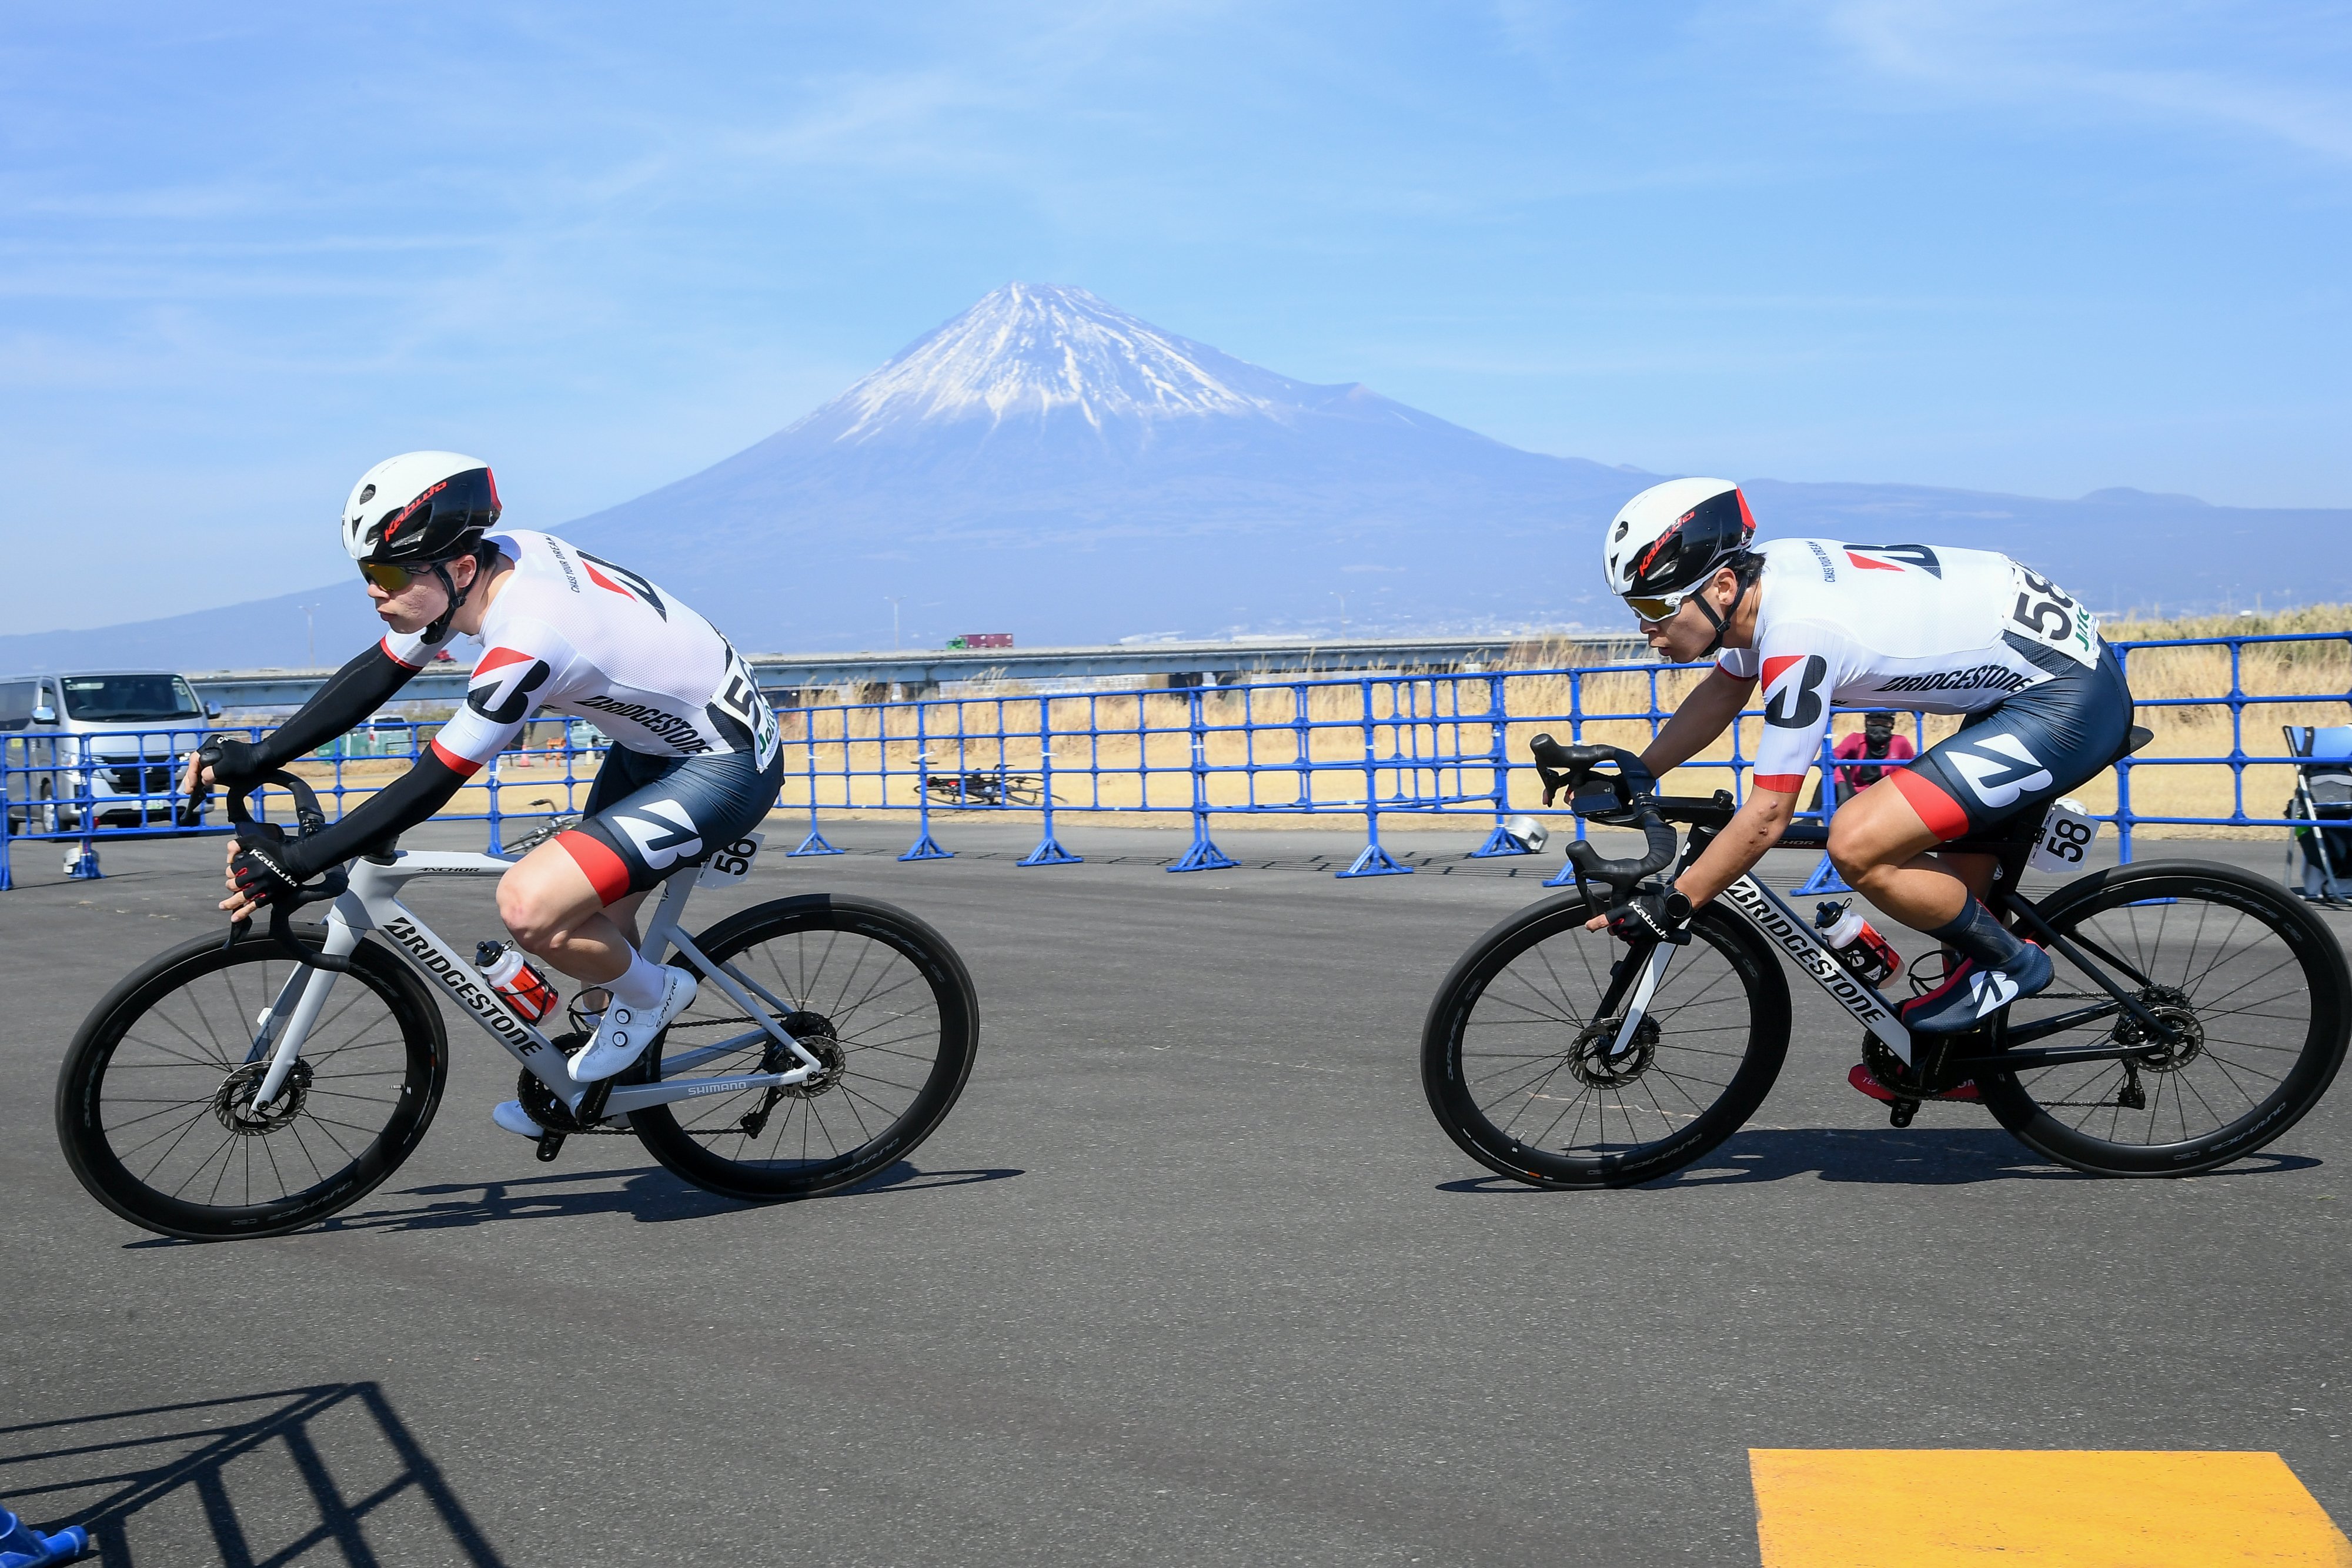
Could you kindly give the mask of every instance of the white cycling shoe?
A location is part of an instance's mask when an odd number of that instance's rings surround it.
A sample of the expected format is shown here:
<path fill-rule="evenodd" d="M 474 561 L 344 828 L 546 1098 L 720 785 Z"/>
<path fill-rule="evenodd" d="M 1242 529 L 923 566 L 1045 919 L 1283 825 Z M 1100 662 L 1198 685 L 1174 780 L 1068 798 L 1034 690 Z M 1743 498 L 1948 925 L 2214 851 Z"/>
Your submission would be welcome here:
<path fill-rule="evenodd" d="M 666 967 L 664 993 L 659 1008 L 648 1010 L 633 1008 L 615 1000 L 607 1007 L 591 1040 L 568 1060 L 571 1075 L 575 1083 L 592 1083 L 612 1077 L 633 1064 L 664 1027 L 690 1006 L 699 986 L 696 977 L 681 968 Z"/>
<path fill-rule="evenodd" d="M 544 1137 L 545 1130 L 526 1111 L 518 1099 L 499 1103 L 492 1113 L 494 1124 L 501 1129 L 535 1140 Z"/>

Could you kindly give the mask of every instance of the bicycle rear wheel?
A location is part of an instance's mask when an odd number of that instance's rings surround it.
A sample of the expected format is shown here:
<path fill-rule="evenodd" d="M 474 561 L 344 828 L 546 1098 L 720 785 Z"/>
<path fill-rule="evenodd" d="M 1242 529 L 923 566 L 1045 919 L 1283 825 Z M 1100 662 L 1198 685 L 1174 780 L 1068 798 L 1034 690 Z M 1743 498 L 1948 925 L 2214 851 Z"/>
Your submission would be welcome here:
<path fill-rule="evenodd" d="M 818 894 L 774 901 L 732 916 L 694 939 L 712 962 L 724 962 L 782 1006 L 772 1016 L 825 1065 L 824 1074 L 797 1086 L 699 1095 L 635 1112 L 629 1124 L 657 1160 L 683 1178 L 721 1194 L 751 1199 L 799 1198 L 855 1185 L 904 1158 L 938 1126 L 964 1088 L 976 1052 L 979 1012 L 970 977 L 945 938 L 911 915 L 877 900 Z M 747 1032 L 751 1022 L 719 988 L 706 977 L 692 1007 L 648 1050 L 646 1075 L 663 1078 L 664 1063 L 709 1040 Z M 799 1063 L 763 1037 L 693 1065 L 695 1077 L 771 1071 Z"/>
<path fill-rule="evenodd" d="M 1614 936 L 1582 929 L 1594 909 L 1573 893 L 1535 904 L 1493 927 L 1457 962 L 1437 993 L 1425 1023 L 1422 1061 L 1424 1091 L 1433 1113 L 1459 1147 L 1492 1170 L 1534 1186 L 1566 1188 L 1626 1186 L 1662 1176 L 1706 1153 L 1740 1126 L 1764 1100 L 1786 1055 L 1790 1014 L 1787 988 L 1775 960 L 1742 922 L 1711 905 L 1692 922 L 1693 942 L 1676 950 L 1624 1061 L 1608 1061 L 1617 1027 L 1595 1017 L 1614 965 L 1628 950 Z"/>
<path fill-rule="evenodd" d="M 78 1031 L 60 1069 L 56 1101 L 57 1129 L 68 1166 L 93 1197 L 131 1222 L 166 1236 L 198 1241 L 282 1234 L 327 1218 L 371 1191 L 405 1160 L 431 1122 L 446 1076 L 446 1040 L 438 1012 L 416 978 L 383 948 L 362 942 L 328 998 L 281 1092 L 268 1109 L 253 1105 L 268 1059 L 250 1060 L 259 1027 L 298 967 L 275 942 L 257 931 L 225 950 L 217 936 L 193 940 L 142 965 L 102 999 Z M 321 926 L 295 927 L 296 937 L 315 949 L 324 938 Z"/>
<path fill-rule="evenodd" d="M 2055 930 L 2137 972 L 2114 976 L 2181 1037 L 2181 1043 L 2154 1060 L 2095 1061 L 1979 1073 L 1976 1079 L 1988 1107 L 2012 1134 L 2041 1154 L 2078 1169 L 2104 1175 L 2181 1175 L 2210 1169 L 2258 1150 L 2291 1128 L 2321 1098 L 2339 1068 L 2352 1030 L 2352 982 L 2340 945 L 2314 913 L 2268 883 L 2229 866 L 2176 861 L 2120 867 L 2072 883 L 2038 908 Z M 2054 953 L 2059 977 L 2049 989 L 2011 1009 L 2012 1025 L 2105 999 L 2105 993 Z M 2130 1019 L 2112 1015 L 2046 1044 L 2135 1043 L 2142 1037 Z"/>

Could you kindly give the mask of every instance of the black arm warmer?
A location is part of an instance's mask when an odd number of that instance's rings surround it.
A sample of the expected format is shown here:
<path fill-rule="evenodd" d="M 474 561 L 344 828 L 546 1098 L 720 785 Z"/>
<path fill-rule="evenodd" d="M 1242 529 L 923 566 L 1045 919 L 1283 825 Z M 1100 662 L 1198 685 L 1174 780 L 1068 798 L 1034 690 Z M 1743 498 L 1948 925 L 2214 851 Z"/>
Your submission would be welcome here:
<path fill-rule="evenodd" d="M 256 746 L 254 761 L 258 771 L 275 770 L 348 732 L 394 695 L 417 671 L 390 655 L 378 642 L 346 663 L 287 722 Z"/>
<path fill-rule="evenodd" d="M 319 833 L 296 840 L 288 846 L 285 857 L 290 873 L 305 880 L 430 818 L 452 799 L 471 775 L 450 767 L 437 752 L 429 748 L 408 771 Z"/>

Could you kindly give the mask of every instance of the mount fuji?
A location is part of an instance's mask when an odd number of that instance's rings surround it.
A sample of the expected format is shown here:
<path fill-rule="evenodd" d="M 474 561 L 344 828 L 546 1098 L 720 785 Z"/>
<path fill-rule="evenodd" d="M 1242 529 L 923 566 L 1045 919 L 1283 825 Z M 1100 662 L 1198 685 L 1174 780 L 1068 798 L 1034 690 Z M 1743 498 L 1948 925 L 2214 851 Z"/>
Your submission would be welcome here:
<path fill-rule="evenodd" d="M 902 595 L 908 626 L 925 634 L 1009 629 L 1025 643 L 1094 643 L 1160 633 L 1191 637 L 1336 632 L 1344 595 L 1350 631 L 1525 625 L 1570 619 L 1590 549 L 1553 559 L 1564 519 L 1597 528 L 1640 482 L 1600 464 L 1526 454 L 1356 386 L 1304 384 L 1149 325 L 1081 289 L 1013 284 L 993 293 L 790 428 L 694 476 L 567 528 L 589 549 L 637 561 L 735 635 L 764 648 L 870 647 L 884 592 Z M 664 535 L 691 538 L 691 549 L 648 555 Z"/>
<path fill-rule="evenodd" d="M 965 632 L 1010 632 L 1027 646 L 1262 634 L 1356 634 L 1619 625 L 1622 612 L 1599 586 L 1597 537 L 1618 506 L 1662 475 L 1517 450 L 1358 386 L 1302 383 L 1150 325 L 1078 288 L 1009 284 L 799 421 L 711 468 L 563 528 L 569 537 L 654 579 L 701 611 L 747 652 L 814 652 L 884 646 L 895 595 L 911 647 Z M 2062 501 L 1901 486 L 1748 481 L 1744 482 L 1765 537 L 1814 533 L 1852 539 L 1967 543 L 2008 551 L 2103 608 L 2160 604 L 2172 609 L 2352 600 L 2352 552 L 2313 545 L 2352 532 L 2352 510 L 2247 510 L 2125 489 Z M 0 671 L 103 662 L 196 669 L 302 661 L 301 605 L 324 598 L 317 643 L 322 659 L 373 637 L 374 622 L 356 590 L 340 582 L 321 591 L 98 631 L 0 636 Z"/>

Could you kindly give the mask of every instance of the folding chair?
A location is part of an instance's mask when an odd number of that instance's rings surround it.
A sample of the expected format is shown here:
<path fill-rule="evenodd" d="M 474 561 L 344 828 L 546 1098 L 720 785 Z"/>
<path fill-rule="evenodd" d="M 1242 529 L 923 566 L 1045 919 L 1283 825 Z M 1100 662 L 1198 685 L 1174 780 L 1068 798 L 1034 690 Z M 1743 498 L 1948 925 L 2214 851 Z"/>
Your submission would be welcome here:
<path fill-rule="evenodd" d="M 2329 903 L 2352 903 L 2352 726 L 2329 727 L 2282 727 L 2288 751 L 2295 760 L 2295 787 L 2285 814 L 2313 824 L 2292 831 L 2305 852 L 2300 890 L 2306 898 Z M 2294 851 L 2290 844 L 2288 885 L 2294 885 Z"/>

